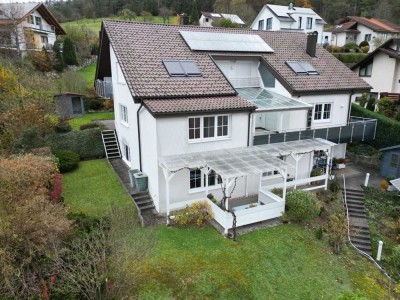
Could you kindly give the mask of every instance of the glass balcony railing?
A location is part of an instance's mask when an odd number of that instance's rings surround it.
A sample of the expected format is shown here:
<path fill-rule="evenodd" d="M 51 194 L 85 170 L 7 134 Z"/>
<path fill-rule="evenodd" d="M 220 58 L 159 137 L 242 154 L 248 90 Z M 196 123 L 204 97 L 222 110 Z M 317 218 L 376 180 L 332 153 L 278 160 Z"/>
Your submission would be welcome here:
<path fill-rule="evenodd" d="M 375 139 L 377 122 L 377 119 L 371 119 L 355 117 L 351 117 L 350 121 L 347 125 L 341 126 L 336 126 L 321 128 L 298 130 L 293 130 L 281 132 L 276 132 L 266 131 L 265 134 L 261 132 L 254 136 L 254 145 L 268 144 L 301 140 L 317 138 L 322 138 L 335 143 L 344 143 L 360 141 L 366 141 Z"/>

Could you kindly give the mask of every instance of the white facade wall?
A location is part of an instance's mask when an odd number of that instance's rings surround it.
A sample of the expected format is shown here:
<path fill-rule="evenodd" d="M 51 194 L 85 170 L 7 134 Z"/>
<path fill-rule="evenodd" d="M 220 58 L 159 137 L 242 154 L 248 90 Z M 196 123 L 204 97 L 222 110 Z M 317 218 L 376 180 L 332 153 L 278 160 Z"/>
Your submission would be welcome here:
<path fill-rule="evenodd" d="M 202 15 L 199 20 L 199 26 L 206 27 L 212 27 L 212 20 L 213 22 L 212 18 L 208 17 L 206 17 L 203 15 Z"/>
<path fill-rule="evenodd" d="M 136 113 L 140 105 L 134 103 L 133 99 L 124 78 L 121 76 L 122 72 L 120 68 L 112 46 L 110 44 L 110 55 L 112 80 L 114 101 L 115 123 L 116 130 L 122 152 L 125 150 L 122 147 L 122 142 L 129 146 L 130 150 L 130 162 L 123 160 L 129 165 L 131 169 L 140 169 L 139 165 L 139 155 L 137 127 L 137 115 Z M 121 118 L 121 104 L 127 108 L 128 116 L 128 123 L 123 122 Z"/>

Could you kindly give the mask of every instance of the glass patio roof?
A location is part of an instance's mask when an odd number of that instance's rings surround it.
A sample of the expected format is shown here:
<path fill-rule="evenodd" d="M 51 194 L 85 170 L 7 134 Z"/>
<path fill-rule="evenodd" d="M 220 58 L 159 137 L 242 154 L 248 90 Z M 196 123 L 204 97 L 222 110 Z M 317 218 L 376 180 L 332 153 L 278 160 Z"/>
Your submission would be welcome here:
<path fill-rule="evenodd" d="M 312 108 L 312 105 L 281 95 L 263 88 L 251 87 L 249 88 L 237 88 L 236 90 L 241 97 L 244 98 L 252 103 L 257 106 L 257 111 L 281 111 L 290 110 L 307 109 Z"/>
<path fill-rule="evenodd" d="M 395 188 L 400 191 L 400 178 L 398 178 L 390 181 Z"/>
<path fill-rule="evenodd" d="M 188 169 L 208 167 L 213 170 L 224 179 L 239 177 L 249 175 L 259 174 L 269 171 L 282 171 L 287 169 L 288 164 L 277 157 L 289 155 L 293 153 L 305 153 L 317 150 L 325 150 L 336 144 L 325 140 L 317 138 L 315 139 L 263 145 L 251 147 L 234 148 L 230 149 L 192 153 L 178 155 L 159 157 L 159 163 L 161 167 L 173 173 L 186 168 Z"/>

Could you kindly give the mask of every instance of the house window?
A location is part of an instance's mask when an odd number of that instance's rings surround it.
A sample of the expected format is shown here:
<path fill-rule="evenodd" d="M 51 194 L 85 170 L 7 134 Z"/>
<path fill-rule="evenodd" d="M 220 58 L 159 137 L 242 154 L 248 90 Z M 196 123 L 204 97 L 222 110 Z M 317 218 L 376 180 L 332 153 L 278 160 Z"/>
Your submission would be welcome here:
<path fill-rule="evenodd" d="M 264 20 L 259 20 L 258 25 L 258 30 L 263 30 L 264 28 Z"/>
<path fill-rule="evenodd" d="M 388 35 L 386 34 L 388 33 L 383 33 L 382 36 L 382 38 L 384 41 L 387 40 Z"/>
<path fill-rule="evenodd" d="M 392 152 L 391 156 L 390 165 L 392 168 L 397 168 L 399 163 L 399 156 L 397 154 L 393 154 Z"/>
<path fill-rule="evenodd" d="M 372 41 L 371 40 L 371 34 L 365 34 L 365 36 L 364 40 L 368 42 Z"/>
<path fill-rule="evenodd" d="M 188 120 L 189 140 L 198 140 L 218 138 L 227 137 L 229 136 L 229 115 L 219 115 L 217 116 L 191 117 Z"/>
<path fill-rule="evenodd" d="M 126 106 L 120 104 L 120 112 L 121 122 L 126 123 L 128 123 L 128 111 Z"/>
<path fill-rule="evenodd" d="M 273 19 L 272 18 L 268 18 L 266 21 L 266 28 L 267 30 L 271 30 L 272 28 L 272 21 Z"/>
<path fill-rule="evenodd" d="M 205 22 L 209 22 L 209 18 L 205 18 Z"/>
<path fill-rule="evenodd" d="M 208 175 L 202 174 L 201 170 L 199 169 L 193 169 L 191 170 L 190 171 L 190 189 L 194 189 L 205 188 L 207 184 L 207 179 L 208 181 L 208 185 L 209 187 L 213 187 L 217 185 L 222 183 L 222 179 L 221 178 L 215 171 L 211 170 Z"/>
<path fill-rule="evenodd" d="M 29 16 L 29 21 L 27 21 L 31 24 L 35 24 L 34 21 L 34 16 L 32 15 Z"/>
<path fill-rule="evenodd" d="M 41 40 L 42 44 L 48 44 L 48 37 L 46 36 L 41 36 Z"/>
<path fill-rule="evenodd" d="M 312 25 L 313 19 L 311 17 L 307 17 L 306 29 L 312 29 Z"/>
<path fill-rule="evenodd" d="M 188 60 L 163 60 L 164 65 L 167 71 L 171 77 L 199 77 L 201 76 L 201 72 L 198 66 L 197 65 L 196 61 Z"/>
<path fill-rule="evenodd" d="M 130 157 L 130 148 L 127 144 L 123 143 L 122 142 L 123 150 L 123 155 L 125 160 L 129 162 L 130 162 L 131 158 Z"/>
<path fill-rule="evenodd" d="M 371 77 L 372 73 L 372 70 L 373 62 L 371 62 L 366 65 L 367 66 L 360 67 L 359 72 L 359 76 L 362 77 Z"/>
<path fill-rule="evenodd" d="M 299 16 L 298 21 L 298 29 L 301 29 L 302 25 L 302 17 Z"/>
<path fill-rule="evenodd" d="M 39 17 L 35 17 L 36 25 L 37 25 L 41 27 L 42 22 L 41 24 L 41 18 Z"/>
<path fill-rule="evenodd" d="M 331 104 L 327 103 L 323 104 L 316 104 L 314 107 L 314 121 L 326 121 L 330 120 L 331 112 Z"/>

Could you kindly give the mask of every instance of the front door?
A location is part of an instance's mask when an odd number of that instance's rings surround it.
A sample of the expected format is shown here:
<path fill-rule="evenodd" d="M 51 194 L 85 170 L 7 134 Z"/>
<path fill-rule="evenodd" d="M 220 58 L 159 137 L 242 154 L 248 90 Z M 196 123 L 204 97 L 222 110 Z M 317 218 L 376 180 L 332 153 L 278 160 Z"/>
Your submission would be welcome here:
<path fill-rule="evenodd" d="M 72 97 L 72 108 L 73 114 L 82 114 L 82 109 L 81 98 L 79 97 Z"/>

